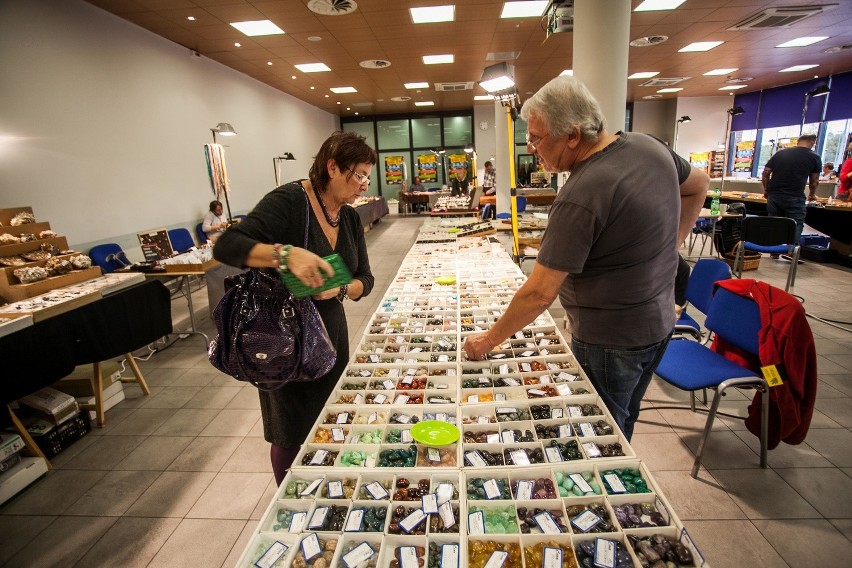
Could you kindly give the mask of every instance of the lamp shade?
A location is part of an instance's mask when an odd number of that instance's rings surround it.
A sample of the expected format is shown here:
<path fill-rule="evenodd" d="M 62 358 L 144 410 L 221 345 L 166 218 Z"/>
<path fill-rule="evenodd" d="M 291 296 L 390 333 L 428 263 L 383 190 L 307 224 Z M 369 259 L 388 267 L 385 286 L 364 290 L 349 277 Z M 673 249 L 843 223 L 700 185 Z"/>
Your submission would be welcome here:
<path fill-rule="evenodd" d="M 514 78 L 514 68 L 504 61 L 495 65 L 490 66 L 484 69 L 479 83 L 488 93 L 493 93 L 509 89 L 515 85 Z"/>
<path fill-rule="evenodd" d="M 830 93 L 830 89 L 827 84 L 824 83 L 805 93 L 810 97 L 815 97 L 824 96 Z"/>
<path fill-rule="evenodd" d="M 469 143 L 465 146 L 464 151 L 466 153 L 472 153 L 476 150 L 475 149 L 472 143 Z"/>
<path fill-rule="evenodd" d="M 233 136 L 237 134 L 233 127 L 228 123 L 220 122 L 213 130 L 217 133 L 223 136 Z"/>
<path fill-rule="evenodd" d="M 292 161 L 296 160 L 292 153 L 288 152 L 286 152 L 282 155 L 278 157 L 280 158 L 277 159 L 288 161 Z"/>
<path fill-rule="evenodd" d="M 732 108 L 727 111 L 731 116 L 736 116 L 744 113 L 745 109 L 741 106 L 737 106 Z"/>
<path fill-rule="evenodd" d="M 684 115 L 677 121 L 681 123 L 686 123 L 691 121 L 691 119 L 688 115 Z"/>

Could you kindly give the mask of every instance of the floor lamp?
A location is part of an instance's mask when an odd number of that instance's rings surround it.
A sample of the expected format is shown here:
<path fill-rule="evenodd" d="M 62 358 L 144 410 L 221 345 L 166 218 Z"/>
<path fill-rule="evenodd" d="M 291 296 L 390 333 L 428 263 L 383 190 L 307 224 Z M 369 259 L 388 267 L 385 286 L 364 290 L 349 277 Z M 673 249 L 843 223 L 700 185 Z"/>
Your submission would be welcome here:
<path fill-rule="evenodd" d="M 806 93 L 804 103 L 799 136 L 803 135 L 803 130 L 806 119 L 806 116 L 808 105 L 810 98 L 828 95 L 830 93 L 830 89 L 827 84 L 823 83 Z"/>
<path fill-rule="evenodd" d="M 228 123 L 223 123 L 219 122 L 216 127 L 210 129 L 213 137 L 213 143 L 218 148 L 219 164 L 220 169 L 217 173 L 221 175 L 222 192 L 225 198 L 225 202 L 227 210 L 229 224 L 233 221 L 229 201 L 229 193 L 227 185 L 227 176 L 225 172 L 224 161 L 224 148 L 217 144 L 216 135 L 217 133 L 223 136 L 234 136 L 237 134 L 233 127 Z M 211 169 L 211 177 L 214 175 Z"/>
<path fill-rule="evenodd" d="M 740 105 L 729 109 L 726 111 L 728 116 L 726 126 L 725 142 L 723 154 L 723 163 L 724 165 L 722 175 L 722 181 L 720 185 L 720 192 L 722 192 L 724 188 L 724 184 L 728 168 L 728 161 L 732 120 L 733 117 L 744 113 L 746 111 Z"/>
<path fill-rule="evenodd" d="M 673 149 L 676 153 L 678 145 L 679 129 L 680 124 L 690 122 L 691 118 L 687 115 L 683 115 L 680 119 L 677 120 L 676 125 L 674 140 L 674 145 Z"/>
<path fill-rule="evenodd" d="M 292 153 L 287 152 L 282 155 L 273 158 L 273 163 L 276 187 L 280 186 L 280 172 L 281 162 L 286 161 L 295 161 L 295 158 Z"/>

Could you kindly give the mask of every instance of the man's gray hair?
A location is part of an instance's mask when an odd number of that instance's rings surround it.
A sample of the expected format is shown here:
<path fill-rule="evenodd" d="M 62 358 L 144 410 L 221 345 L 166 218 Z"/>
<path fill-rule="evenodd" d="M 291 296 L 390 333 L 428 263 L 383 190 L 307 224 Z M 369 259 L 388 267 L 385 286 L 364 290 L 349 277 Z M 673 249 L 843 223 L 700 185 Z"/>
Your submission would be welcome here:
<path fill-rule="evenodd" d="M 575 128 L 579 128 L 582 138 L 587 141 L 596 140 L 605 127 L 605 120 L 599 104 L 582 82 L 571 76 L 559 76 L 548 82 L 523 104 L 520 116 L 527 122 L 532 114 L 543 121 L 550 134 L 557 137 L 565 137 Z"/>

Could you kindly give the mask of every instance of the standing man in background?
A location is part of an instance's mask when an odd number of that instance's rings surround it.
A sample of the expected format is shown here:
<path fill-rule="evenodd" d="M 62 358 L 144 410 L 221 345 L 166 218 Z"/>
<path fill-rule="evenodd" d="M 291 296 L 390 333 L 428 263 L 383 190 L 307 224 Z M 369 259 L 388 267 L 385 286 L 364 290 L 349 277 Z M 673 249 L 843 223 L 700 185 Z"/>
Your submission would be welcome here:
<path fill-rule="evenodd" d="M 483 177 L 483 183 L 484 195 L 494 195 L 496 192 L 496 172 L 491 161 L 486 161 L 484 165 L 485 170 Z"/>
<path fill-rule="evenodd" d="M 808 134 L 799 137 L 795 147 L 780 150 L 769 159 L 764 168 L 761 181 L 764 189 L 764 196 L 767 200 L 767 211 L 770 216 L 793 218 L 797 226 L 796 242 L 798 243 L 803 229 L 806 212 L 806 201 L 804 191 L 806 184 L 808 188 L 808 200 L 814 200 L 821 171 L 821 159 L 812 149 L 816 142 L 816 135 Z M 790 255 L 780 255 L 783 259 L 791 261 Z M 778 258 L 777 254 L 772 257 Z"/>

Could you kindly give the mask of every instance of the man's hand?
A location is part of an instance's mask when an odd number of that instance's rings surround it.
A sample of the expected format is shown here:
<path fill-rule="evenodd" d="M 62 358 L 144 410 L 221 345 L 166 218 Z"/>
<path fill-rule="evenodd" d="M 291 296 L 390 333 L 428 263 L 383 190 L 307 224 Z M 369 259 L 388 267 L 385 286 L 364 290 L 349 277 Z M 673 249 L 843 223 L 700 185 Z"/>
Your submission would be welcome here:
<path fill-rule="evenodd" d="M 492 349 L 492 345 L 487 336 L 487 331 L 479 334 L 468 336 L 466 339 L 463 347 L 468 360 L 483 360 L 486 358 L 486 354 Z"/>

